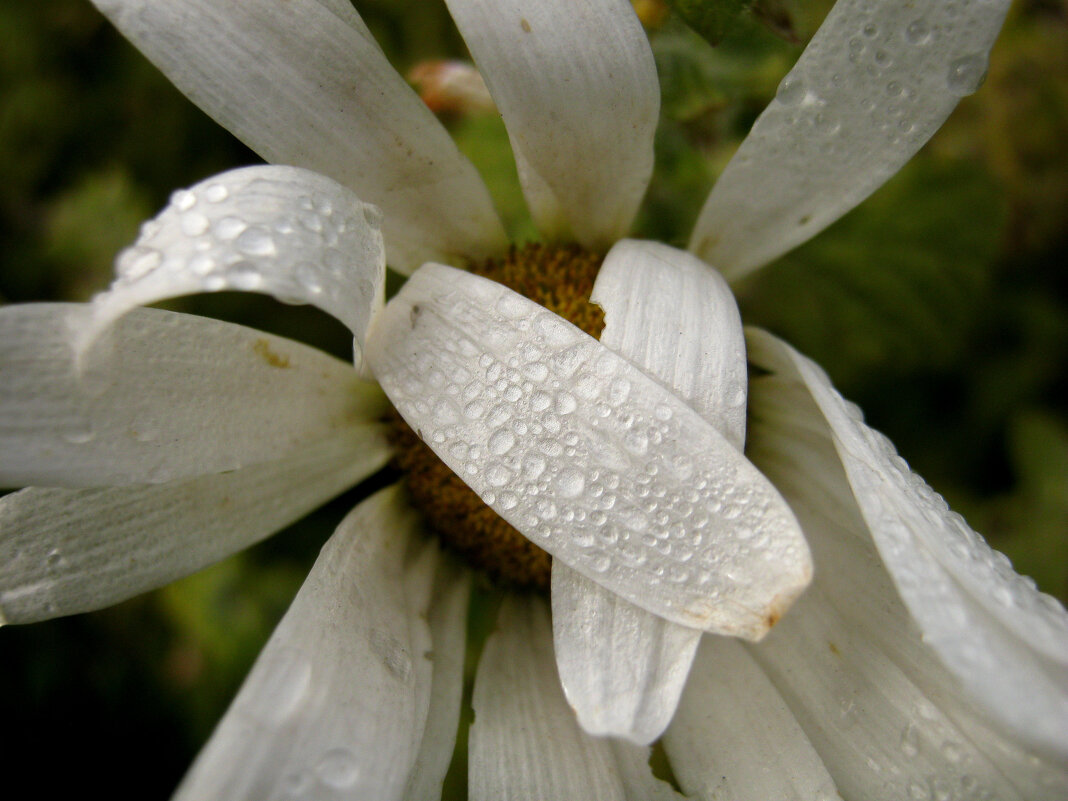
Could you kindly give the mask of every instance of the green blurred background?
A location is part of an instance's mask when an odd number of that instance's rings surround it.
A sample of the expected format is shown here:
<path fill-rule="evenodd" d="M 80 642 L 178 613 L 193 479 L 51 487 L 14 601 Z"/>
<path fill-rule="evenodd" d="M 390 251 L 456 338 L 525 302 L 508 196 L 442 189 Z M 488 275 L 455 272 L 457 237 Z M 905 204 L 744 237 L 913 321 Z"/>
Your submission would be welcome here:
<path fill-rule="evenodd" d="M 1063 600 L 1068 592 L 1068 271 L 1068 3 L 1057 0 L 1017 0 L 993 54 L 987 80 L 911 163 L 861 207 L 739 288 L 744 317 L 783 336 L 824 366 L 843 393 L 863 406 L 871 424 L 888 434 L 908 461 L 1022 571 Z M 98 613 L 0 632 L 0 717 L 5 727 L 5 782 L 47 797 L 98 787 L 111 798 L 166 798 L 206 738 L 331 530 L 361 494 L 357 489 L 262 545 L 175 585 Z M 182 98 L 85 0 L 0 0 L 0 303 L 85 299 L 108 284 L 114 256 L 176 188 L 257 158 Z M 655 175 L 635 233 L 681 245 L 712 182 L 831 4 L 825 0 L 676 2 L 715 47 L 655 0 L 638 3 L 649 23 L 664 95 Z M 466 55 L 442 4 L 423 0 L 363 0 L 356 4 L 402 73 L 421 60 Z M 223 317 L 303 339 L 346 358 L 351 342 L 341 326 L 306 308 L 283 306 L 262 297 L 225 294 L 177 300 L 168 307 Z M 482 168 L 514 237 L 531 234 L 502 125 L 494 115 L 456 114 L 446 120 L 464 151 Z M 452 775 L 449 786 L 462 798 L 463 776 Z"/>

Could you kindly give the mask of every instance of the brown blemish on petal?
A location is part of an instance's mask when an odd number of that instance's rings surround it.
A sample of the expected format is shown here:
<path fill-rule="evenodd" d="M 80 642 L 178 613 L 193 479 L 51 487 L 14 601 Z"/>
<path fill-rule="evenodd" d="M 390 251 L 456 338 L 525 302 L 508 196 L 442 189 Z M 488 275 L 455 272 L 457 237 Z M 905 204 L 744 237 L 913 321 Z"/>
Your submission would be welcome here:
<path fill-rule="evenodd" d="M 288 356 L 276 352 L 271 349 L 269 341 L 263 338 L 259 338 L 253 345 L 253 351 L 262 358 L 269 365 L 276 368 L 283 369 L 290 367 L 290 361 Z"/>
<path fill-rule="evenodd" d="M 521 18 L 520 25 L 522 30 L 526 33 L 530 33 L 532 29 L 530 24 L 525 18 Z"/>

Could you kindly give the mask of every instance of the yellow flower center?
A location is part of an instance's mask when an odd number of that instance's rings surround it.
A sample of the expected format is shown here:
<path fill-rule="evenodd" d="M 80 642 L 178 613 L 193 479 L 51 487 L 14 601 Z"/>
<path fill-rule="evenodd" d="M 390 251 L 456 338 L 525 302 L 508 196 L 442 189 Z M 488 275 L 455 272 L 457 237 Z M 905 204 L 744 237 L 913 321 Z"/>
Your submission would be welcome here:
<path fill-rule="evenodd" d="M 544 590 L 549 586 L 551 558 L 495 513 L 454 473 L 433 452 L 404 422 L 396 412 L 392 412 L 393 441 L 397 451 L 392 464 L 406 473 L 410 497 L 422 513 L 429 528 L 440 537 L 445 546 L 495 581 L 513 588 Z M 495 280 L 563 317 L 594 337 L 599 337 L 604 324 L 603 310 L 588 301 L 603 257 L 575 246 L 559 247 L 531 244 L 521 249 L 513 248 L 505 258 L 471 266 L 471 272 Z"/>

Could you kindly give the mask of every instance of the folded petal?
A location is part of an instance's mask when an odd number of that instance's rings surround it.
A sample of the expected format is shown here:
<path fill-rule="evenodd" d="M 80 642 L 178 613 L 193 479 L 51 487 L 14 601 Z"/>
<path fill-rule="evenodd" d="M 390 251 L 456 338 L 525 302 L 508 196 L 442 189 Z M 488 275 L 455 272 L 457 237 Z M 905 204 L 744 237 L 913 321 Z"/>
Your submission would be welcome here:
<path fill-rule="evenodd" d="M 448 5 L 507 126 L 527 199 L 537 225 L 550 237 L 571 235 L 587 248 L 605 248 L 627 231 L 651 176 L 653 165 L 653 136 L 659 113 L 659 90 L 651 48 L 636 14 L 626 0 L 552 0 L 535 4 L 519 0 L 448 0 Z"/>
<path fill-rule="evenodd" d="M 432 642 L 432 678 L 427 719 L 418 754 L 403 797 L 407 801 L 438 801 L 441 797 L 442 785 L 455 750 L 463 685 L 467 614 L 471 587 L 471 574 L 442 559 L 438 566 L 428 617 Z"/>
<path fill-rule="evenodd" d="M 489 256 L 505 247 L 504 236 L 487 191 L 472 165 L 461 155 L 442 126 L 389 63 L 352 6 L 338 0 L 289 0 L 283 4 L 266 0 L 95 0 L 96 5 L 182 92 L 269 162 L 304 167 L 331 177 L 382 209 L 390 265 L 410 271 L 426 260 Z"/>
<path fill-rule="evenodd" d="M 30 304 L 0 308 L 0 486 L 100 486 L 131 483 L 155 483 L 230 470 L 292 454 L 323 438 L 380 417 L 386 401 L 374 384 L 360 381 L 351 366 L 299 343 L 229 323 L 153 309 L 136 309 L 118 321 L 107 337 L 79 361 L 75 352 L 76 337 L 91 323 L 91 307 L 77 304 Z"/>
<path fill-rule="evenodd" d="M 30 488 L 0 498 L 0 623 L 25 623 L 102 608 L 183 577 L 269 536 L 381 467 L 388 460 L 390 448 L 380 425 L 342 431 L 323 441 L 309 443 L 288 457 L 218 474 L 157 484 L 73 490 Z"/>
<path fill-rule="evenodd" d="M 632 604 L 557 561 L 553 563 L 551 593 L 555 652 L 562 686 L 583 730 L 593 735 L 613 735 L 644 746 L 657 739 L 671 721 L 702 634 L 701 630 L 677 625 Z"/>
<path fill-rule="evenodd" d="M 413 614 L 412 591 L 429 597 L 429 590 L 406 579 L 405 555 L 419 524 L 394 486 L 361 503 L 345 520 L 327 543 L 300 592 L 268 642 L 227 713 L 177 791 L 176 799 L 213 799 L 266 801 L 291 797 L 401 799 L 413 765 L 427 715 L 428 688 L 420 687 L 418 663 L 427 660 L 414 643 L 429 636 L 426 621 Z M 422 570 L 423 583 L 433 582 L 434 570 Z"/>
<path fill-rule="evenodd" d="M 827 801 L 840 798 L 830 775 L 779 693 L 740 644 L 724 638 L 706 637 L 702 642 L 676 716 L 664 736 L 664 745 L 679 783 L 688 794 L 703 801 L 722 798 L 746 801 L 777 799 L 784 801 Z"/>
<path fill-rule="evenodd" d="M 899 169 L 932 136 L 963 96 L 975 92 L 986 73 L 988 54 L 1009 6 L 1009 0 L 978 0 L 956 3 L 927 0 L 906 3 L 892 0 L 839 0 L 746 138 L 710 194 L 691 236 L 690 249 L 734 280 L 763 265 L 815 235 L 867 197 Z"/>
<path fill-rule="evenodd" d="M 791 513 L 771 486 L 733 446 L 688 405 L 641 370 L 561 318 L 492 281 L 439 265 L 424 265 L 376 319 L 368 339 L 367 360 L 397 409 L 445 462 L 509 523 L 570 567 L 634 603 L 675 623 L 754 638 L 761 637 L 809 581 L 808 551 Z"/>
<path fill-rule="evenodd" d="M 471 801 L 538 801 L 542 799 L 587 799 L 591 801 L 627 801 L 609 740 L 590 738 L 578 726 L 560 688 L 555 671 L 549 618 L 543 602 L 534 596 L 509 596 L 504 600 L 498 619 L 498 629 L 487 641 L 476 676 L 473 698 L 475 720 L 469 732 L 469 781 Z"/>
<path fill-rule="evenodd" d="M 666 384 L 740 450 L 744 441 L 746 381 L 744 339 L 736 304 L 722 277 L 692 255 L 659 244 L 626 240 L 613 247 L 600 270 L 591 299 L 604 309 L 606 323 L 600 342 Z M 554 639 L 561 682 L 583 728 L 593 734 L 612 734 L 644 745 L 659 737 L 673 716 L 701 635 L 700 631 L 670 622 L 632 604 L 556 561 L 552 569 L 552 598 Z"/>
<path fill-rule="evenodd" d="M 1068 791 L 1065 744 L 1065 612 L 1015 574 L 896 457 L 887 441 L 864 426 L 854 408 L 841 401 L 816 366 L 764 332 L 752 331 L 748 341 L 752 360 L 769 374 L 751 381 L 750 456 L 777 485 L 800 518 L 816 562 L 816 581 L 785 622 L 751 652 L 788 703 L 845 797 L 879 798 L 932 797 L 1062 798 Z"/>
<path fill-rule="evenodd" d="M 81 350 L 87 349 L 102 329 L 133 307 L 183 295 L 228 289 L 268 293 L 285 302 L 310 303 L 337 318 L 354 334 L 357 367 L 361 357 L 365 333 L 372 315 L 381 307 L 384 295 L 385 259 L 380 230 L 381 214 L 339 184 L 310 171 L 287 167 L 258 166 L 229 171 L 173 194 L 167 207 L 143 227 L 136 243 L 119 255 L 116 264 L 117 280 L 108 291 L 94 298 L 94 320 L 82 337 Z"/>

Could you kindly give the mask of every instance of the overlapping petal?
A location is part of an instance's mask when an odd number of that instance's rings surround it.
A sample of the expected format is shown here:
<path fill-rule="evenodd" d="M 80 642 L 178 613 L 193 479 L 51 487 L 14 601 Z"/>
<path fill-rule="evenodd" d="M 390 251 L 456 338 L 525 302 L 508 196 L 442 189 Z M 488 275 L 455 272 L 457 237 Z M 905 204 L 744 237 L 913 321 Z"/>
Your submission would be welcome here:
<path fill-rule="evenodd" d="M 351 5 L 337 0 L 110 0 L 95 0 L 95 4 L 182 92 L 269 162 L 303 167 L 330 176 L 382 209 L 390 265 L 407 272 L 425 261 L 491 256 L 506 247 L 503 232 L 483 182 L 426 106 L 394 70 Z"/>
<path fill-rule="evenodd" d="M 598 275 L 591 299 L 604 309 L 606 323 L 600 342 L 666 384 L 740 451 L 744 443 L 746 380 L 744 337 L 736 304 L 723 278 L 690 254 L 656 243 L 625 240 L 609 251 Z M 554 638 L 562 685 L 584 728 L 593 733 L 608 733 L 646 744 L 662 734 L 674 713 L 701 635 L 699 630 L 672 623 L 634 605 L 556 561 L 551 571 Z"/>
<path fill-rule="evenodd" d="M 651 176 L 653 165 L 653 136 L 659 113 L 659 91 L 651 48 L 640 23 L 626 0 L 551 0 L 534 4 L 519 0 L 448 0 L 448 5 L 507 126 L 528 205 L 541 231 L 551 238 L 570 236 L 590 248 L 605 248 L 626 233 Z"/>
<path fill-rule="evenodd" d="M 426 726 L 430 695 L 428 655 L 420 643 L 431 638 L 426 618 L 435 572 L 433 562 L 419 566 L 411 577 L 406 559 L 419 524 L 395 486 L 370 497 L 349 514 L 325 547 L 305 583 L 257 661 L 233 703 L 177 792 L 176 799 L 252 799 L 264 801 L 308 794 L 318 798 L 402 799 Z"/>
<path fill-rule="evenodd" d="M 107 292 L 95 297 L 93 321 L 82 334 L 80 350 L 88 349 L 99 332 L 131 308 L 178 296 L 225 289 L 264 292 L 286 302 L 311 303 L 341 321 L 353 332 L 357 368 L 361 361 L 364 335 L 372 315 L 381 307 L 384 298 L 385 256 L 380 229 L 381 213 L 336 182 L 310 171 L 290 167 L 260 166 L 228 171 L 173 195 L 167 208 L 143 226 L 137 242 L 117 257 L 117 280 Z"/>
<path fill-rule="evenodd" d="M 136 309 L 116 322 L 109 334 L 78 361 L 74 344 L 92 320 L 92 308 L 79 304 L 31 304 L 0 308 L 0 487 L 43 486 L 92 487 L 132 483 L 154 483 L 224 471 L 293 454 L 319 440 L 380 418 L 386 402 L 376 385 L 360 381 L 351 366 L 299 343 L 229 323 L 152 309 Z"/>
<path fill-rule="evenodd" d="M 691 236 L 690 249 L 733 280 L 759 267 L 818 233 L 868 196 L 896 172 L 933 135 L 962 97 L 975 91 L 985 75 L 988 55 L 1009 6 L 1009 0 L 919 0 L 839 0 L 746 138 L 709 195 Z"/>
<path fill-rule="evenodd" d="M 324 440 L 310 442 L 284 457 L 227 472 L 152 484 L 87 489 L 29 488 L 0 498 L 0 623 L 25 623 L 102 608 L 179 579 L 267 537 L 384 466 L 391 450 L 380 425 L 370 425 L 336 432 Z"/>
<path fill-rule="evenodd" d="M 679 624 L 754 638 L 760 638 L 810 580 L 807 547 L 788 508 L 757 470 L 691 407 L 638 368 L 553 313 L 494 282 L 439 265 L 425 265 L 378 316 L 368 337 L 367 361 L 397 409 L 438 455 L 508 522 L 573 569 L 649 611 Z"/>

